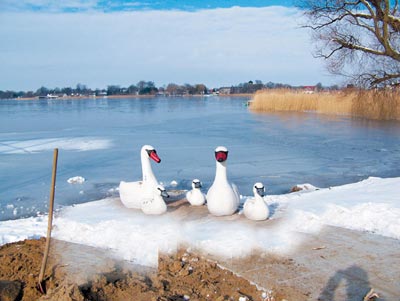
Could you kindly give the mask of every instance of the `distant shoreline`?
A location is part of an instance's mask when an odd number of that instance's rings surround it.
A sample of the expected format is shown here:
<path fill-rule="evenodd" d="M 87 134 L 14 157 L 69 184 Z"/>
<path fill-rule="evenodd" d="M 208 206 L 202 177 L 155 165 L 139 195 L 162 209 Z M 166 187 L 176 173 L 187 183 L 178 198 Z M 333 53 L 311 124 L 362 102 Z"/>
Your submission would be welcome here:
<path fill-rule="evenodd" d="M 172 98 L 195 97 L 209 97 L 213 96 L 222 97 L 253 97 L 254 93 L 240 93 L 236 94 L 225 94 L 215 95 L 211 94 L 203 95 L 198 94 L 194 95 L 171 96 L 155 95 L 122 95 L 124 94 L 119 95 L 97 96 L 70 96 L 51 98 L 45 98 L 43 99 L 64 100 L 68 99 L 70 100 L 93 99 L 110 99 L 133 98 L 152 98 L 161 97 Z M 29 100 L 42 100 L 37 96 L 33 97 L 26 97 L 6 99 L 0 99 L 0 100 L 22 100 L 20 101 Z"/>

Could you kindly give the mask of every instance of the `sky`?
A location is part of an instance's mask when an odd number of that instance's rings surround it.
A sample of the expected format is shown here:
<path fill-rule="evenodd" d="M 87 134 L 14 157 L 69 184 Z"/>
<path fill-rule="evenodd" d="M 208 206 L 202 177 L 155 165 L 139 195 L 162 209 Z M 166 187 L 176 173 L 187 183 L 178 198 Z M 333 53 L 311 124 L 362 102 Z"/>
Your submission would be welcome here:
<path fill-rule="evenodd" d="M 181 244 L 197 248 L 216 256 L 237 257 L 249 255 L 253 249 L 257 249 L 281 255 L 295 251 L 302 243 L 305 236 L 301 233 L 317 234 L 327 225 L 400 239 L 400 178 L 379 178 L 371 177 L 360 182 L 333 187 L 319 189 L 309 184 L 299 185 L 305 189 L 299 192 L 280 195 L 268 195 L 263 198 L 270 208 L 269 221 L 257 222 L 248 220 L 240 213 L 226 218 L 210 216 L 205 206 L 198 207 L 188 206 L 170 210 L 161 215 L 146 215 L 140 210 L 124 208 L 118 198 L 111 198 L 65 207 L 56 213 L 53 222 L 52 238 L 106 249 L 117 257 L 147 266 L 156 266 L 158 261 L 158 251 L 173 252 Z M 0 222 L 0 245 L 29 238 L 37 238 L 46 235 L 47 225 L 47 215 L 41 215 L 36 217 L 4 221 Z M 244 195 L 242 203 L 248 199 Z M 9 203 L 11 209 L 15 206 Z"/>
<path fill-rule="evenodd" d="M 112 1 L 84 0 L 62 1 L 28 0 L 17 1 L 0 0 L 0 90 L 35 91 L 42 86 L 49 88 L 75 87 L 79 83 L 93 89 L 116 85 L 127 87 L 142 80 L 152 81 L 159 87 L 170 83 L 187 84 L 205 83 L 209 88 L 235 85 L 252 80 L 265 82 L 285 83 L 293 85 L 335 84 L 339 81 L 328 74 L 324 67 L 324 63 L 312 56 L 313 45 L 308 31 L 300 27 L 304 21 L 302 12 L 293 6 L 293 1 L 238 0 L 234 1 Z"/>

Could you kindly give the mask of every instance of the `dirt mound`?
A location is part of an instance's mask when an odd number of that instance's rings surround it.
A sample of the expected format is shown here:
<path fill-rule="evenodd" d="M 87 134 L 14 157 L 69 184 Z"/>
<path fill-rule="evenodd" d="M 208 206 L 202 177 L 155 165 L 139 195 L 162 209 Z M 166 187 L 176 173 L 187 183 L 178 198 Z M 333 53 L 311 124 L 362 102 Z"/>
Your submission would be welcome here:
<path fill-rule="evenodd" d="M 37 300 L 41 296 L 40 292 L 36 288 L 42 260 L 45 241 L 45 239 L 41 239 L 39 240 L 30 240 L 4 245 L 0 247 L 0 280 L 9 280 L 21 282 L 23 287 L 23 296 L 22 300 Z"/>
<path fill-rule="evenodd" d="M 155 300 L 159 301 L 180 300 L 236 300 L 282 300 L 281 296 L 277 296 L 270 292 L 262 291 L 245 279 L 238 276 L 227 270 L 221 268 L 217 263 L 182 250 L 173 255 L 160 255 L 158 269 L 136 269 L 117 260 L 99 256 L 95 257 L 98 262 L 96 266 L 97 272 L 86 278 L 74 274 L 73 263 L 67 261 L 56 252 L 53 245 L 51 254 L 46 268 L 44 285 L 46 289 L 46 295 L 42 295 L 37 288 L 37 282 L 44 249 L 45 239 L 29 240 L 5 245 L 0 248 L 0 280 L 17 281 L 22 284 L 22 291 L 17 300 L 58 300 L 63 301 L 106 300 L 110 301 L 129 300 Z M 79 251 L 94 254 L 90 247 L 78 246 Z M 86 269 L 83 262 L 76 262 L 82 270 Z M 64 247 L 72 245 L 64 242 L 57 242 Z"/>

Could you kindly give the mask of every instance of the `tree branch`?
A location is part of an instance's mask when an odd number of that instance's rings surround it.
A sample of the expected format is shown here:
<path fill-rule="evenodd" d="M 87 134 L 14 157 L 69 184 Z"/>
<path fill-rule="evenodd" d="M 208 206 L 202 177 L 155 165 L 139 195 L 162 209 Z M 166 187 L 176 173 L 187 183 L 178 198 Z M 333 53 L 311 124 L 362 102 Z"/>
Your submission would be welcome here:
<path fill-rule="evenodd" d="M 390 80 L 400 80 L 400 66 L 400 17 L 398 11 L 398 0 L 310 0 L 306 14 L 310 22 L 303 27 L 313 29 L 315 40 L 322 43 L 317 44 L 316 57 L 324 58 L 329 64 L 331 72 L 340 73 L 341 68 L 345 72 L 352 71 L 355 77 L 362 76 L 363 78 L 368 77 L 371 84 L 380 85 Z M 390 74 L 386 73 L 389 69 L 395 71 Z M 348 64 L 352 64 L 352 68 L 347 69 Z M 358 68 L 353 68 L 354 64 L 358 64 Z"/>
<path fill-rule="evenodd" d="M 387 82 L 394 79 L 398 79 L 400 78 L 400 74 L 385 74 L 385 75 L 381 77 L 377 77 L 376 79 L 371 81 L 371 85 L 374 86 L 376 86 L 382 83 Z"/>

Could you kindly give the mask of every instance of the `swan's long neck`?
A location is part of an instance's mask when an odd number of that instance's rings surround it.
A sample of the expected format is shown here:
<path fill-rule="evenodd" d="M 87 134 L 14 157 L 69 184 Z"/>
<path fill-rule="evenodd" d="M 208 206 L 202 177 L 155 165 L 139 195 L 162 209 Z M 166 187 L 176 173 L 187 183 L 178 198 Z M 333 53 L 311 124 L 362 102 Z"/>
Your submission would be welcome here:
<path fill-rule="evenodd" d="M 144 183 L 145 182 L 152 182 L 157 183 L 157 181 L 153 173 L 151 165 L 150 160 L 146 152 L 142 152 L 141 155 L 142 174 Z"/>
<path fill-rule="evenodd" d="M 254 198 L 256 202 L 264 202 L 263 197 L 258 193 L 256 188 L 253 188 Z"/>
<path fill-rule="evenodd" d="M 255 193 L 255 200 L 258 202 L 264 202 L 263 197 L 262 197 L 257 193 Z"/>
<path fill-rule="evenodd" d="M 227 177 L 227 173 L 226 162 L 218 162 L 217 160 L 216 165 L 216 174 L 214 182 L 228 182 Z"/>

